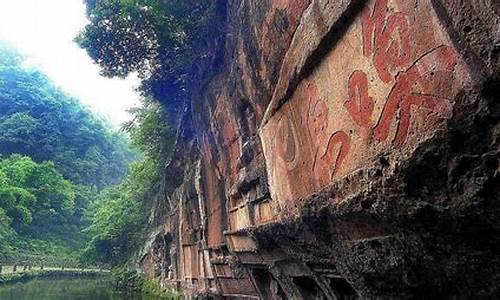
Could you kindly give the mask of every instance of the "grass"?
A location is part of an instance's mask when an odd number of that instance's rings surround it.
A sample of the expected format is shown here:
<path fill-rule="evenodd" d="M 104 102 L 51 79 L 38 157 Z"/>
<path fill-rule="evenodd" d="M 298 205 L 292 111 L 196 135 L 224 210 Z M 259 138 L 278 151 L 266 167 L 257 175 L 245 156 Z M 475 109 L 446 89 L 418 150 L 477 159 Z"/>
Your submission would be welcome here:
<path fill-rule="evenodd" d="M 163 288 L 158 281 L 149 279 L 144 279 L 142 286 L 142 292 L 146 294 L 160 297 L 166 299 L 180 299 L 181 295 L 175 291 Z"/>

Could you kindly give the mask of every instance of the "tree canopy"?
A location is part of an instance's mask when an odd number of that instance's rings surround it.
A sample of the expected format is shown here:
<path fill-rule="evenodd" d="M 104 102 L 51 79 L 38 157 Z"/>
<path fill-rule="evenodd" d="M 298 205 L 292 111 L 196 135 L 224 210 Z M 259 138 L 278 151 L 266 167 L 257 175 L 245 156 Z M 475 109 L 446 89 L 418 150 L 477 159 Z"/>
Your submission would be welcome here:
<path fill-rule="evenodd" d="M 22 232 L 29 228 L 36 232 L 43 228 L 45 225 L 53 223 L 62 223 L 74 213 L 76 194 L 74 185 L 69 181 L 64 179 L 62 175 L 55 169 L 55 165 L 51 162 L 37 163 L 27 156 L 14 155 L 0 161 L 0 206 L 8 217 L 12 220 L 12 226 L 17 232 Z"/>
<path fill-rule="evenodd" d="M 216 0 L 87 0 L 87 5 L 90 22 L 76 39 L 79 43 L 102 68 L 102 73 L 107 76 L 113 76 L 124 77 L 132 73 L 137 73 L 143 80 L 141 89 L 146 95 L 150 96 L 163 103 L 169 113 L 175 115 L 178 111 L 180 98 L 185 96 L 189 74 L 195 70 L 197 62 L 212 55 L 209 43 L 221 35 L 222 29 L 219 10 L 222 5 Z"/>

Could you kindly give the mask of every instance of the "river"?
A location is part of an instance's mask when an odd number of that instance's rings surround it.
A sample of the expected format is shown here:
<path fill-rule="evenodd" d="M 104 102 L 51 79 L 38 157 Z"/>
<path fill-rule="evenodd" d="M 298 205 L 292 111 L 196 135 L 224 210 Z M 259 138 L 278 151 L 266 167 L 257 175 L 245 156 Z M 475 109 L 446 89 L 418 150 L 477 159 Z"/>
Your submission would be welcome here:
<path fill-rule="evenodd" d="M 10 285 L 0 286 L 0 299 L 3 300 L 154 300 L 165 299 L 152 296 L 135 294 L 125 294 L 115 291 L 109 280 L 100 278 L 96 279 L 42 279 L 34 280 L 24 283 L 18 283 Z"/>

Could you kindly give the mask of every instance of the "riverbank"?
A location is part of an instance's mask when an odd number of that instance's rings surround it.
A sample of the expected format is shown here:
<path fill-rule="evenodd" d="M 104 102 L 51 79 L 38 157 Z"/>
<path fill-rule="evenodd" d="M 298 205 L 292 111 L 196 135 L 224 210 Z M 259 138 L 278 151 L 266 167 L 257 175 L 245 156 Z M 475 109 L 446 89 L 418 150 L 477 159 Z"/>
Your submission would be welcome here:
<path fill-rule="evenodd" d="M 72 269 L 60 270 L 49 269 L 45 270 L 35 270 L 17 273 L 0 274 L 0 285 L 12 284 L 20 282 L 25 282 L 36 279 L 53 279 L 76 278 L 94 278 L 109 275 L 109 271 L 89 270 L 70 270 Z"/>
<path fill-rule="evenodd" d="M 107 275 L 103 277 L 89 278 L 43 278 L 30 280 L 26 282 L 21 282 L 10 284 L 0 285 L 0 300 L 76 300 L 74 299 L 83 300 L 126 300 L 130 299 L 139 300 L 158 300 L 160 299 L 146 297 L 136 294 L 124 294 L 114 289 L 112 281 Z"/>

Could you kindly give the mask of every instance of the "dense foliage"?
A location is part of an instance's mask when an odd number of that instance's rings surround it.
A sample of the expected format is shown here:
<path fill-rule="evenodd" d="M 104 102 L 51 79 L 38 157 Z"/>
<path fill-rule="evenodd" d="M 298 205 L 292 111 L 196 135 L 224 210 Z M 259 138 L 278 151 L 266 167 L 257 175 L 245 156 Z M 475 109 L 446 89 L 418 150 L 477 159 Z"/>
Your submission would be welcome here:
<path fill-rule="evenodd" d="M 70 97 L 54 86 L 49 79 L 37 70 L 24 65 L 23 58 L 10 48 L 0 44 L 0 262 L 5 259 L 15 260 L 21 257 L 45 256 L 49 255 L 66 256 L 83 247 L 87 237 L 81 230 L 89 224 L 87 212 L 90 205 L 96 202 L 102 189 L 119 183 L 128 172 L 128 165 L 137 158 L 136 150 L 131 150 L 129 140 L 121 133 L 110 130 L 105 122 L 96 117 L 74 99 Z"/>
<path fill-rule="evenodd" d="M 38 245 L 35 239 L 42 238 L 57 244 L 62 239 L 78 239 L 73 244 L 79 244 L 88 237 L 82 257 L 88 262 L 115 266 L 123 264 L 138 250 L 151 230 L 151 216 L 155 207 L 164 200 L 162 193 L 168 185 L 164 169 L 173 151 L 175 136 L 175 123 L 189 92 L 189 82 L 195 78 L 204 60 L 210 60 L 214 50 L 211 44 L 222 32 L 220 8 L 225 6 L 222 0 L 87 0 L 89 23 L 76 40 L 101 67 L 103 75 L 122 77 L 137 73 L 142 80 L 143 105 L 133 111 L 136 118 L 124 127 L 128 132 L 132 143 L 142 154 L 140 159 L 131 164 L 135 157 L 128 147 L 128 141 L 120 134 L 108 130 L 103 122 L 54 86 L 46 77 L 36 70 L 25 67 L 21 57 L 5 47 L 0 47 L 0 152 L 3 156 L 0 163 L 0 254 L 17 248 Z"/>
<path fill-rule="evenodd" d="M 39 164 L 28 157 L 18 155 L 14 155 L 9 158 L 0 161 L 0 207 L 5 211 L 6 215 L 12 219 L 12 227 L 18 232 L 22 232 L 29 228 L 31 225 L 35 225 L 35 231 L 46 230 L 46 225 L 52 223 L 62 223 L 74 213 L 76 196 L 75 189 L 72 183 L 64 179 L 62 175 L 56 171 L 54 164 L 51 162 L 46 162 Z"/>
<path fill-rule="evenodd" d="M 136 158 L 123 135 L 107 129 L 105 124 L 73 99 L 58 89 L 40 72 L 23 65 L 23 59 L 13 51 L 0 44 L 0 167 L 0 255 L 21 249 L 37 252 L 50 252 L 60 246 L 76 250 L 87 237 L 83 258 L 88 262 L 114 266 L 122 264 L 142 245 L 150 229 L 150 216 L 161 189 L 166 183 L 164 168 L 172 153 L 175 139 L 174 120 L 183 106 L 191 78 L 196 72 L 197 65 L 213 51 L 208 44 L 221 34 L 217 9 L 221 7 L 218 0 L 87 0 L 90 22 L 76 39 L 79 43 L 102 68 L 102 73 L 107 76 L 125 77 L 132 73 L 140 75 L 143 105 L 133 110 L 136 119 L 125 125 L 133 145 L 142 152 L 141 158 L 133 163 Z"/>
<path fill-rule="evenodd" d="M 62 92 L 51 83 L 49 79 L 38 71 L 23 66 L 22 58 L 13 51 L 0 44 L 0 154 L 7 155 L 16 153 L 29 156 L 38 162 L 49 160 L 54 162 L 56 169 L 66 178 L 77 184 L 100 187 L 118 183 L 126 173 L 128 164 L 135 159 L 135 155 L 127 146 L 127 142 L 121 133 L 109 131 L 103 122 L 92 114 L 75 100 Z"/>
<path fill-rule="evenodd" d="M 123 264 L 142 244 L 150 229 L 150 218 L 155 202 L 163 187 L 168 184 L 168 179 L 163 178 L 165 165 L 172 153 L 175 139 L 174 123 L 182 109 L 189 89 L 189 82 L 195 74 L 199 63 L 210 56 L 213 49 L 210 45 L 222 32 L 219 9 L 224 6 L 223 1 L 213 0 L 87 0 L 88 13 L 90 22 L 76 39 L 79 43 L 102 68 L 102 73 L 107 76 L 125 77 L 132 73 L 138 74 L 142 81 L 141 90 L 143 97 L 143 106 L 134 110 L 135 120 L 126 125 L 133 143 L 144 155 L 143 159 L 133 164 L 129 175 L 120 185 L 106 190 L 92 207 L 90 214 L 91 224 L 88 231 L 92 238 L 85 251 L 87 259 L 115 265 Z"/>
<path fill-rule="evenodd" d="M 87 0 L 90 22 L 76 40 L 102 68 L 103 75 L 124 77 L 131 73 L 138 73 L 143 80 L 142 90 L 145 94 L 161 102 L 171 116 L 176 114 L 183 105 L 180 105 L 188 87 L 189 76 L 197 68 L 196 64 L 210 55 L 211 48 L 208 44 L 221 35 L 222 28 L 219 11 L 224 1 L 207 0 Z"/>
<path fill-rule="evenodd" d="M 109 130 L 104 122 L 94 116 L 74 99 L 61 92 L 40 71 L 23 66 L 23 58 L 4 46 L 0 50 L 0 156 L 0 257 L 13 257 L 13 253 L 36 253 L 46 255 L 66 255 L 73 254 L 86 243 L 83 259 L 89 264 L 119 265 L 141 246 L 148 231 L 148 217 L 163 180 L 163 168 L 172 151 L 175 134 L 164 109 L 156 100 L 144 97 L 142 106 L 134 109 L 135 119 L 124 126 L 130 138 Z M 130 141 L 142 154 L 140 159 L 131 164 L 137 155 L 129 147 Z"/>
<path fill-rule="evenodd" d="M 40 238 L 50 241 L 65 240 L 64 246 L 74 246 L 82 238 L 74 221 L 76 202 L 78 191 L 75 185 L 64 178 L 56 169 L 52 162 L 36 163 L 29 157 L 16 154 L 0 160 L 0 230 L 6 234 L 4 238 L 0 240 L 0 255 L 5 256 L 12 255 L 15 249 L 22 248 L 25 252 L 34 251 L 47 252 L 39 247 L 54 247 L 54 245 L 44 245 Z"/>
<path fill-rule="evenodd" d="M 163 182 L 162 171 L 165 164 L 171 153 L 174 139 L 174 132 L 167 122 L 163 109 L 155 101 L 144 100 L 143 107 L 135 112 L 136 120 L 127 126 L 133 142 L 143 153 L 144 157 L 131 165 L 129 174 L 120 185 L 108 189 L 102 192 L 98 201 L 96 201 L 90 212 L 91 224 L 87 230 L 92 238 L 88 244 L 85 253 L 85 258 L 93 262 L 114 266 L 124 263 L 144 242 L 150 228 L 148 220 L 155 197 L 159 190 L 159 185 Z"/>

